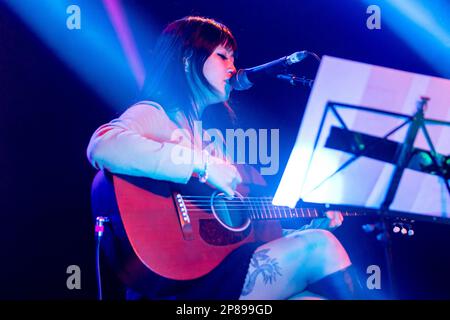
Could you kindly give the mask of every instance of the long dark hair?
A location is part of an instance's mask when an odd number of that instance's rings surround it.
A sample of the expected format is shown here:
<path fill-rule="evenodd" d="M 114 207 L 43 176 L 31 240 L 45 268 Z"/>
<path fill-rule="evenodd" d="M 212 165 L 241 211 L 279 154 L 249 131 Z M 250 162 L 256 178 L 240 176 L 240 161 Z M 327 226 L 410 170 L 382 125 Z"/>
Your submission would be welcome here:
<path fill-rule="evenodd" d="M 235 39 L 230 30 L 224 25 L 212 19 L 198 16 L 188 16 L 170 23 L 164 30 L 158 40 L 151 57 L 151 61 L 143 91 L 143 99 L 156 101 L 161 104 L 168 114 L 182 111 L 186 117 L 191 128 L 194 120 L 199 119 L 198 104 L 206 99 L 205 89 L 212 92 L 216 92 L 203 75 L 203 66 L 205 62 L 217 46 L 221 45 L 236 52 L 237 47 Z M 230 115 L 235 115 L 225 101 L 224 105 L 228 110 Z M 189 68 L 186 73 L 185 66 L 186 58 L 189 62 Z"/>

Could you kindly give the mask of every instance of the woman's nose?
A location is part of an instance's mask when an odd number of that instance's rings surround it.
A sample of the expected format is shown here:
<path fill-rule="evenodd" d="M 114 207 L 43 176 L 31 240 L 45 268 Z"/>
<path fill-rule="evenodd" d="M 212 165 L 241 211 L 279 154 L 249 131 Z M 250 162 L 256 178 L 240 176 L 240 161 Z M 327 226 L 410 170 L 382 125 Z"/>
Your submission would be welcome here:
<path fill-rule="evenodd" d="M 232 65 L 228 67 L 227 72 L 231 74 L 232 75 L 234 75 L 237 71 L 233 63 Z"/>

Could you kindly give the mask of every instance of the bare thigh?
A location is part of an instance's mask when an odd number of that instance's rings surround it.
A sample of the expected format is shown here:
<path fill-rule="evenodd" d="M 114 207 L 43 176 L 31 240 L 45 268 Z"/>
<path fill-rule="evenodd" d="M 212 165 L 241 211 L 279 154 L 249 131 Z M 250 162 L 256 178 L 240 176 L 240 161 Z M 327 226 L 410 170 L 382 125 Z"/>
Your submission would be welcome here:
<path fill-rule="evenodd" d="M 331 273 L 346 267 L 351 264 L 347 254 L 340 243 L 330 232 L 322 230 L 308 230 L 297 232 L 290 235 L 267 243 L 259 247 L 252 256 L 240 299 L 244 300 L 269 299 L 288 299 L 297 295 L 305 290 L 308 284 L 317 280 Z"/>

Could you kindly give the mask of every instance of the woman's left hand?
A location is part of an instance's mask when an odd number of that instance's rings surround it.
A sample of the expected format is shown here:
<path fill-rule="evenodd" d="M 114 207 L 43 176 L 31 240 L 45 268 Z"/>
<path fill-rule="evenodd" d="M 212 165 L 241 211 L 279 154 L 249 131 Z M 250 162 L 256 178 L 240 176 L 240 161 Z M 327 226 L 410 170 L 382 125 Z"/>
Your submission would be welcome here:
<path fill-rule="evenodd" d="M 327 230 L 332 231 L 339 227 L 342 224 L 343 220 L 343 216 L 341 212 L 337 211 L 328 211 L 326 212 L 326 216 L 325 218 L 321 218 L 313 219 L 309 225 L 308 224 L 307 229 L 323 229 Z"/>

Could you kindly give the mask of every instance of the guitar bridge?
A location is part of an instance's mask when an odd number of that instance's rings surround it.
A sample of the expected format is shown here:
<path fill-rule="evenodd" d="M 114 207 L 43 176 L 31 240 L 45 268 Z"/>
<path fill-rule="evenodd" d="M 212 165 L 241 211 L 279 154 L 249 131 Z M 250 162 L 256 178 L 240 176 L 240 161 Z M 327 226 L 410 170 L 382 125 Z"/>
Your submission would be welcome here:
<path fill-rule="evenodd" d="M 181 229 L 183 236 L 184 239 L 188 241 L 194 240 L 194 238 L 192 226 L 191 222 L 183 197 L 178 193 L 174 193 L 174 198 L 175 202 Z"/>

